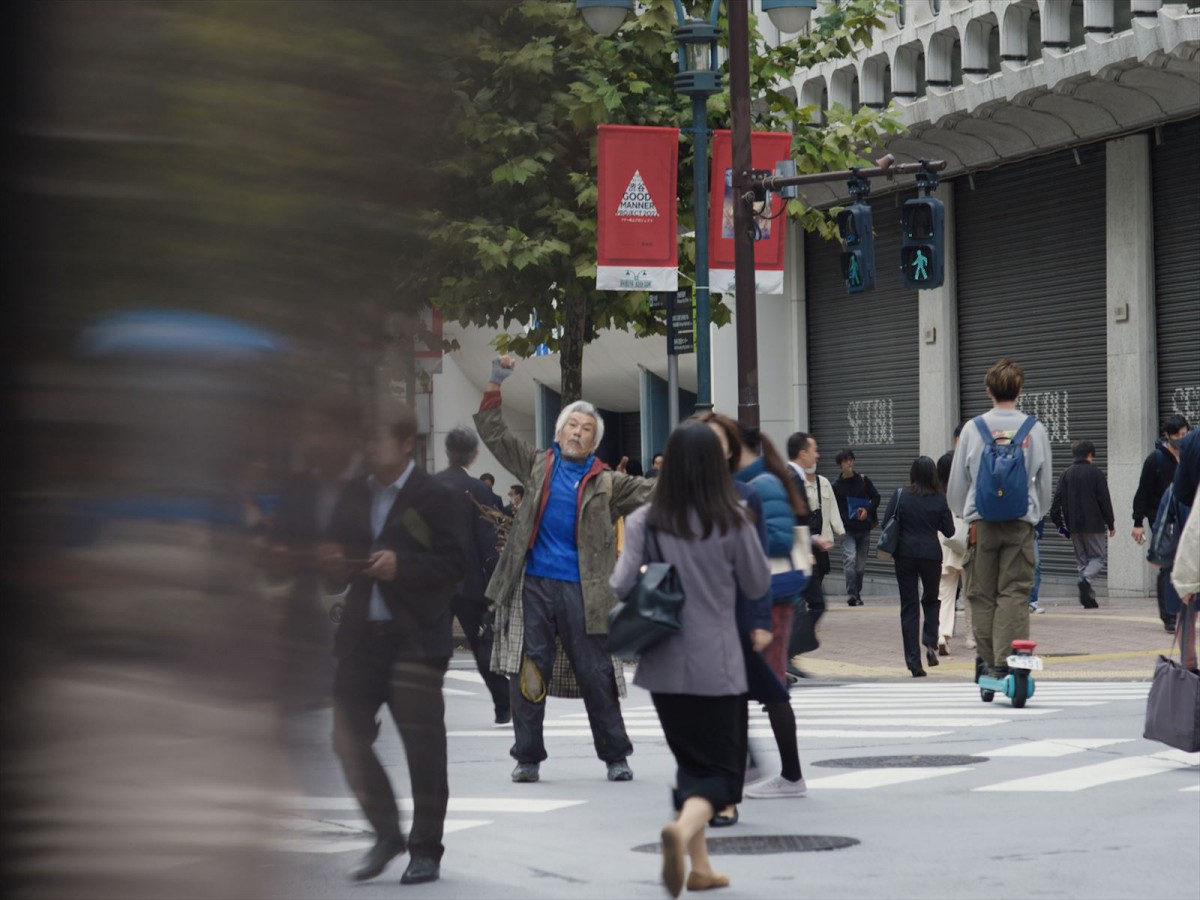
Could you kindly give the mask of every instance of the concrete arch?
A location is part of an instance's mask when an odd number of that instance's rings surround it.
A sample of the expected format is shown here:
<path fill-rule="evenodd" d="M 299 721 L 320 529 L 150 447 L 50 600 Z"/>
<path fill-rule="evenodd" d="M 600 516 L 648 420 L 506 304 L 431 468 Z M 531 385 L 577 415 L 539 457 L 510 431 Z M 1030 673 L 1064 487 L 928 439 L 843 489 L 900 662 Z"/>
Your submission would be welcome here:
<path fill-rule="evenodd" d="M 860 99 L 859 77 L 856 67 L 852 64 L 839 69 L 831 76 L 829 88 L 829 106 L 839 105 L 852 112 L 857 111 L 861 104 Z"/>
<path fill-rule="evenodd" d="M 993 12 L 968 22 L 963 47 L 962 69 L 964 74 L 984 77 L 1000 72 L 1000 33 L 999 24 Z"/>
<path fill-rule="evenodd" d="M 1040 57 L 1041 46 L 1037 21 L 1038 12 L 1036 0 L 1022 0 L 1022 2 L 1009 5 L 1005 10 L 1000 32 L 1000 60 L 1018 63 L 1026 63 Z M 1031 31 L 1036 40 L 1036 54 L 1031 53 Z"/>
<path fill-rule="evenodd" d="M 873 109 L 885 109 L 891 99 L 892 89 L 890 82 L 890 73 L 891 69 L 887 56 L 881 53 L 866 59 L 863 64 L 860 86 L 862 104 Z"/>
<path fill-rule="evenodd" d="M 810 124 L 821 124 L 825 123 L 829 103 L 828 94 L 824 77 L 817 77 L 805 81 L 800 89 L 799 102 L 800 107 L 814 107 L 815 111 L 810 120 Z"/>
<path fill-rule="evenodd" d="M 1090 0 L 1084 6 L 1082 11 L 1084 19 L 1084 30 L 1086 34 L 1097 34 L 1110 35 L 1114 32 L 1115 10 L 1115 3 L 1111 0 Z"/>
<path fill-rule="evenodd" d="M 962 46 L 957 28 L 952 27 L 933 34 L 926 52 L 926 75 L 928 87 L 948 89 L 962 85 Z"/>
<path fill-rule="evenodd" d="M 1083 0 L 1040 0 L 1040 10 L 1042 21 L 1042 42 L 1045 47 L 1064 50 L 1084 45 L 1084 27 L 1085 5 Z M 1088 0 L 1088 5 L 1094 4 L 1111 6 L 1111 0 Z"/>
<path fill-rule="evenodd" d="M 896 49 L 892 65 L 892 90 L 895 97 L 906 100 L 914 100 L 926 95 L 925 49 L 920 41 L 912 41 Z"/>

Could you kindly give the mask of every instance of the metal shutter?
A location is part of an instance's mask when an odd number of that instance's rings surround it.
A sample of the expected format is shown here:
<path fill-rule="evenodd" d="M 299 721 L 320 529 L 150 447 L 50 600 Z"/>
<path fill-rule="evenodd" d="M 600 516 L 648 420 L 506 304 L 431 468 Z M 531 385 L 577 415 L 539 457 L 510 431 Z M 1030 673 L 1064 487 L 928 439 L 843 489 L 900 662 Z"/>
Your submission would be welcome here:
<path fill-rule="evenodd" d="M 903 288 L 900 270 L 900 206 L 912 194 L 892 195 L 873 200 L 877 286 L 873 292 L 849 296 L 840 275 L 840 243 L 806 234 L 807 338 L 810 393 L 810 432 L 817 439 L 822 457 L 817 471 L 833 481 L 841 474 L 834 457 L 843 446 L 854 449 L 858 469 L 873 481 L 885 501 L 896 487 L 907 483 L 911 463 L 919 454 L 919 324 L 917 291 Z M 833 553 L 833 570 L 824 582 L 827 590 L 835 595 L 844 592 L 839 550 Z M 894 584 L 893 568 L 872 558 L 867 567 L 867 576 L 885 576 Z"/>
<path fill-rule="evenodd" d="M 982 383 L 987 369 L 1000 357 L 1010 356 L 1024 368 L 1026 379 L 1020 408 L 1039 417 L 1050 433 L 1055 481 L 1071 460 L 1071 442 L 1086 438 L 1097 446 L 1096 463 L 1103 468 L 1107 457 L 1106 262 L 1106 162 L 1103 144 L 1079 148 L 1079 165 L 1070 151 L 974 175 L 974 190 L 967 178 L 956 179 L 960 381 L 961 412 L 964 420 L 991 407 Z M 1078 578 L 1070 543 L 1060 539 L 1050 525 L 1041 544 L 1043 577 Z"/>
<path fill-rule="evenodd" d="M 1196 162 L 1196 152 L 1200 145 L 1200 117 L 1163 128 L 1161 141 L 1152 152 L 1155 266 L 1156 315 L 1159 397 L 1159 420 L 1175 413 L 1184 415 L 1195 428 L 1200 422 L 1200 169 Z"/>

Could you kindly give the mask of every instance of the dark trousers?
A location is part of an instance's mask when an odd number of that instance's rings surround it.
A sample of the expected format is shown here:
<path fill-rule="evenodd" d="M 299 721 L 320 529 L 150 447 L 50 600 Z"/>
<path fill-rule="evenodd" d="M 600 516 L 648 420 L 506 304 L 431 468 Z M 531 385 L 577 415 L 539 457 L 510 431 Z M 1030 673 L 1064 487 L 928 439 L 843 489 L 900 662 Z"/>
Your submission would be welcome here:
<path fill-rule="evenodd" d="M 1170 569 L 1159 568 L 1156 580 L 1156 596 L 1160 617 L 1165 624 L 1174 623 L 1181 609 L 1181 600 L 1170 581 Z"/>
<path fill-rule="evenodd" d="M 485 633 L 481 633 L 487 601 L 456 596 L 452 603 L 453 614 L 458 619 L 476 662 L 478 670 L 491 695 L 496 713 L 507 712 L 510 708 L 510 699 L 508 678 L 491 670 L 491 661 L 494 635 L 490 624 Z"/>
<path fill-rule="evenodd" d="M 669 747 L 677 762 L 676 786 L 673 792 L 674 807 L 678 810 L 689 797 L 701 797 L 709 801 L 717 812 L 741 799 L 741 784 L 744 779 L 748 734 L 748 712 L 747 695 L 705 696 L 684 694 L 652 693 L 651 697 Z"/>
<path fill-rule="evenodd" d="M 392 786 L 372 746 L 381 726 L 375 715 L 386 705 L 399 731 L 408 761 L 414 809 L 408 845 L 411 856 L 440 860 L 443 853 L 442 835 L 448 802 L 447 745 L 442 688 L 448 660 L 395 660 L 395 636 L 370 624 L 360 646 L 339 661 L 334 685 L 334 720 L 333 743 L 348 783 L 378 838 L 400 835 L 399 814 Z"/>
<path fill-rule="evenodd" d="M 938 643 L 939 611 L 939 585 L 941 574 L 941 562 L 937 560 L 902 557 L 895 557 L 893 561 L 900 597 L 900 615 L 904 654 L 907 666 L 911 669 L 921 668 L 921 645 L 936 648 Z M 918 627 L 922 612 L 924 617 L 923 629 Z"/>
<path fill-rule="evenodd" d="M 523 596 L 524 636 L 520 674 L 511 692 L 515 742 L 510 753 L 519 763 L 538 763 L 547 758 L 543 737 L 546 697 L 556 654 L 556 637 L 560 638 L 576 678 L 587 712 L 597 754 L 606 764 L 626 759 L 633 751 L 622 717 L 612 660 L 605 647 L 605 635 L 587 634 L 581 586 L 577 583 L 534 577 L 525 577 Z"/>

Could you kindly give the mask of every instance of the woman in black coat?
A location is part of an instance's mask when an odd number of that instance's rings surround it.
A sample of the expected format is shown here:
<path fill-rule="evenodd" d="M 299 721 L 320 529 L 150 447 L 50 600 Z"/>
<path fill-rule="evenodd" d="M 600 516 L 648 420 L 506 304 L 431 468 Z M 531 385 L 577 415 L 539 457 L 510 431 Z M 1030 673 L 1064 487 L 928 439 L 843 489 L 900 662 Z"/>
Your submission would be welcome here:
<path fill-rule="evenodd" d="M 950 538 L 954 533 L 954 523 L 932 457 L 922 456 L 913 461 L 910 471 L 910 485 L 893 493 L 884 517 L 884 529 L 892 518 L 898 516 L 899 537 L 893 560 L 901 602 L 900 615 L 905 661 L 914 678 L 927 675 L 921 664 L 918 637 L 920 612 L 924 612 L 924 626 L 920 643 L 924 645 L 926 660 L 930 666 L 938 666 L 939 588 L 942 554 L 938 531 Z"/>

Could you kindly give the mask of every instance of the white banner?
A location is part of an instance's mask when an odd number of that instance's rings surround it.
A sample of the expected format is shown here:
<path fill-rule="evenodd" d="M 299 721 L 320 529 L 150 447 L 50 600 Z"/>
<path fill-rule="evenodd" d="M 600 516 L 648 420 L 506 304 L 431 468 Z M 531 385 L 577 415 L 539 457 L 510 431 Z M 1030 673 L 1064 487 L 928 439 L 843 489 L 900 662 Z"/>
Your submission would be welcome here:
<path fill-rule="evenodd" d="M 783 272 L 774 270 L 755 270 L 755 293 L 765 295 L 783 295 Z M 724 294 L 735 294 L 735 273 L 733 269 L 710 269 L 709 275 L 710 287 L 710 292 Z"/>
<path fill-rule="evenodd" d="M 597 266 L 597 290 L 640 291 L 674 291 L 678 289 L 678 268 L 674 266 L 662 267 L 649 267 Z"/>

